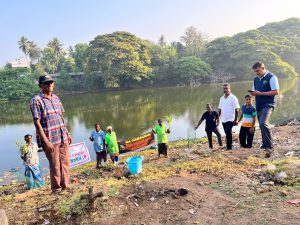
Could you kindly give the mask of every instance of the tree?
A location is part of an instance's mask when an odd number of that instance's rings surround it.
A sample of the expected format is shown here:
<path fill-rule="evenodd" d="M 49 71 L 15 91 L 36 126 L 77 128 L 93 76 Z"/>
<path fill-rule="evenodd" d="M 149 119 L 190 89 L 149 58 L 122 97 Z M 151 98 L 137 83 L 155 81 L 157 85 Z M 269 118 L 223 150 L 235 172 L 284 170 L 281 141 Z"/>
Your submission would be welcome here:
<path fill-rule="evenodd" d="M 36 63 L 38 64 L 35 64 L 31 65 L 32 71 L 31 76 L 36 79 L 40 78 L 38 77 L 45 74 L 45 72 L 44 68 L 42 64 Z"/>
<path fill-rule="evenodd" d="M 27 59 L 28 51 L 30 46 L 29 44 L 29 40 L 24 36 L 22 36 L 18 42 L 19 48 L 24 54 L 27 61 Z"/>
<path fill-rule="evenodd" d="M 146 79 L 150 77 L 151 68 L 149 67 L 150 63 L 149 47 L 148 47 L 146 42 L 132 34 L 127 32 L 115 32 L 110 34 L 100 35 L 90 42 L 87 52 L 88 71 L 100 74 L 106 88 L 107 87 L 130 87 L 136 85 L 144 79 Z"/>
<path fill-rule="evenodd" d="M 180 42 L 173 41 L 171 44 L 172 47 L 177 49 L 176 50 L 176 51 L 179 57 L 184 56 L 185 52 L 185 46 Z"/>
<path fill-rule="evenodd" d="M 185 44 L 185 54 L 188 56 L 200 56 L 201 54 L 205 49 L 206 44 L 208 43 L 208 35 L 205 34 L 197 30 L 198 29 L 190 25 L 185 31 L 184 35 L 180 37 L 181 41 Z"/>
<path fill-rule="evenodd" d="M 162 35 L 159 37 L 158 44 L 160 47 L 166 47 L 167 43 L 166 42 L 165 37 L 166 36 Z"/>
<path fill-rule="evenodd" d="M 206 77 L 211 74 L 212 71 L 210 65 L 203 61 L 199 58 L 194 56 L 186 56 L 188 57 L 183 57 L 178 60 L 177 61 L 175 67 L 175 74 L 177 75 L 176 80 L 177 82 L 186 83 L 193 83 L 198 82 L 205 77 Z"/>
<path fill-rule="evenodd" d="M 153 43 L 149 42 L 149 49 L 151 57 L 151 65 L 153 74 L 153 78 L 155 82 L 159 82 L 161 85 L 161 82 L 168 83 L 170 82 L 170 77 L 173 71 L 174 62 L 176 61 L 177 57 L 176 48 L 169 46 L 161 47 L 160 45 Z"/>
<path fill-rule="evenodd" d="M 41 55 L 41 50 L 37 45 L 36 43 L 32 41 L 28 41 L 28 46 L 29 46 L 28 51 L 28 55 L 30 58 L 32 63 L 33 62 L 38 61 Z"/>
<path fill-rule="evenodd" d="M 71 57 L 66 57 L 68 58 L 64 58 L 61 63 L 60 68 L 60 72 L 62 72 L 62 71 L 67 73 L 74 72 L 76 67 L 76 65 L 75 60 Z"/>
<path fill-rule="evenodd" d="M 47 47 L 49 48 L 44 48 L 42 52 L 41 63 L 43 65 L 44 69 L 47 73 L 55 73 L 57 70 L 59 62 L 59 57 L 58 59 L 55 52 L 56 51 L 52 48 Z"/>
<path fill-rule="evenodd" d="M 260 61 L 264 62 L 268 70 L 272 71 L 279 77 L 293 77 L 298 76 L 300 69 L 300 59 L 299 55 L 300 51 L 300 19 L 295 18 L 276 23 L 271 23 L 257 29 L 239 33 L 231 37 L 226 37 L 218 38 L 209 43 L 203 55 L 203 59 L 210 64 L 215 72 L 219 70 L 224 71 L 225 74 L 230 74 L 240 80 L 244 80 L 253 79 L 254 74 L 251 67 L 255 62 Z"/>
<path fill-rule="evenodd" d="M 58 58 L 63 55 L 64 51 L 63 47 L 61 46 L 63 46 L 59 39 L 56 37 L 53 38 L 53 39 L 48 42 L 47 47 L 55 49 L 54 50 L 55 56 Z"/>
<path fill-rule="evenodd" d="M 74 49 L 71 45 L 69 49 L 69 54 L 74 60 L 76 65 L 76 69 L 81 72 L 85 70 L 86 64 L 86 51 L 89 46 L 88 44 L 83 43 L 79 43 L 74 46 Z"/>

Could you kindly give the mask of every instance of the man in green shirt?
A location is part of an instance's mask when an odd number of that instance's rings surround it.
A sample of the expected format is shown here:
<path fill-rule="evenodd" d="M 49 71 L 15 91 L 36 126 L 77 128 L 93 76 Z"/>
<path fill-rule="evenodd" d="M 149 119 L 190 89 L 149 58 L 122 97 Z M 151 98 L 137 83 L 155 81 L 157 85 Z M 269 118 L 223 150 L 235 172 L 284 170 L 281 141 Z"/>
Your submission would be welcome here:
<path fill-rule="evenodd" d="M 105 136 L 105 144 L 107 145 L 108 151 L 110 155 L 112 162 L 118 162 L 119 148 L 117 141 L 116 133 L 113 131 L 111 126 L 109 126 L 106 128 L 107 132 Z"/>
<path fill-rule="evenodd" d="M 157 134 L 158 150 L 158 156 L 159 158 L 161 153 L 162 154 L 167 158 L 167 150 L 168 146 L 167 145 L 168 141 L 167 134 L 170 133 L 170 129 L 167 129 L 165 125 L 163 124 L 161 119 L 158 119 L 158 123 L 152 131 L 153 133 Z"/>

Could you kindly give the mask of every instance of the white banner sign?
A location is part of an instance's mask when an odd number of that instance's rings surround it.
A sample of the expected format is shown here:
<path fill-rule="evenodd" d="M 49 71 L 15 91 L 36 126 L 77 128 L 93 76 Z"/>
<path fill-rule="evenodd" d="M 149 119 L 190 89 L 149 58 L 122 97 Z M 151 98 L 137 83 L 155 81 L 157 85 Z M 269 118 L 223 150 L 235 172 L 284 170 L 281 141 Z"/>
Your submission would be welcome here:
<path fill-rule="evenodd" d="M 85 164 L 91 161 L 90 155 L 88 149 L 85 144 L 84 142 L 80 143 L 70 145 L 69 149 L 70 151 L 70 167 L 72 168 L 81 165 Z"/>

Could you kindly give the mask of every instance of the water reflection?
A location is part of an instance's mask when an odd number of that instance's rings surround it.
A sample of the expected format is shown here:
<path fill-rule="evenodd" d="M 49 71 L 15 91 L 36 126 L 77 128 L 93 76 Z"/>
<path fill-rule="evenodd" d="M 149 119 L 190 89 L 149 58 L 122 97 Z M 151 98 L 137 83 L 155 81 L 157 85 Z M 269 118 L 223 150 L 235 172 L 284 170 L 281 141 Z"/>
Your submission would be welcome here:
<path fill-rule="evenodd" d="M 155 124 L 157 119 L 171 114 L 174 118 L 171 127 L 170 141 L 180 137 L 186 138 L 187 128 L 195 125 L 204 110 L 207 102 L 211 102 L 216 110 L 217 108 L 219 99 L 222 94 L 222 87 L 219 83 L 215 85 L 202 85 L 197 88 L 178 87 L 120 91 L 97 93 L 77 94 L 60 96 L 66 112 L 65 115 L 69 129 L 73 136 L 74 142 L 86 141 L 96 122 L 101 124 L 103 129 L 109 125 L 113 126 L 119 138 L 125 139 L 134 137 L 152 128 Z M 15 140 L 22 138 L 25 133 L 34 133 L 34 129 L 30 112 L 28 100 L 24 100 L 5 103 L 1 103 L 0 112 L 0 140 L 1 152 L 4 157 L 0 157 L 0 170 L 4 168 L 10 168 L 20 164 L 20 160 L 16 150 Z M 300 83 L 298 79 L 280 81 L 281 95 L 278 99 L 278 106 L 272 116 L 271 122 L 274 123 L 300 115 L 298 108 L 300 102 L 299 91 Z M 241 105 L 243 102 L 243 98 L 252 85 L 252 82 L 240 82 L 231 84 L 233 92 L 239 99 Z M 197 132 L 197 136 L 204 136 L 203 123 Z M 89 148 L 91 148 L 89 141 L 88 143 Z"/>

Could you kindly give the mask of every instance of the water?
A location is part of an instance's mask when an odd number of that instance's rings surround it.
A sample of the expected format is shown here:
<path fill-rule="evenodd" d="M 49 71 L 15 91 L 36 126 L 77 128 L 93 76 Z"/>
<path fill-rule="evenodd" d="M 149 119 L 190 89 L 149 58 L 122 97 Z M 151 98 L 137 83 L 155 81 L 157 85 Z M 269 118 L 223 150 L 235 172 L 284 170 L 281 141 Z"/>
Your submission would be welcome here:
<path fill-rule="evenodd" d="M 95 158 L 91 143 L 88 138 L 96 123 L 100 123 L 103 130 L 109 125 L 112 125 L 116 132 L 119 139 L 127 139 L 132 138 L 152 129 L 156 123 L 157 119 L 169 115 L 173 115 L 169 140 L 175 140 L 181 138 L 187 138 L 187 130 L 194 127 L 204 111 L 207 102 L 212 102 L 214 109 L 217 109 L 219 99 L 222 94 L 222 86 L 218 84 L 212 85 L 202 85 L 196 88 L 179 87 L 147 89 L 95 93 L 64 95 L 59 95 L 61 99 L 66 112 L 65 117 L 69 131 L 71 131 L 74 143 L 85 141 L 91 153 L 92 159 Z M 20 173 L 23 173 L 22 163 L 16 145 L 16 140 L 22 140 L 25 134 L 35 134 L 35 130 L 29 109 L 29 100 L 21 100 L 7 103 L 1 103 L 0 112 L 0 177 L 11 168 L 18 167 L 22 168 Z M 300 115 L 298 107 L 300 103 L 299 89 L 300 85 L 299 79 L 280 81 L 281 94 L 278 100 L 278 106 L 273 114 L 270 121 L 274 123 Z M 243 98 L 247 90 L 251 88 L 253 82 L 238 82 L 232 84 L 232 91 L 238 98 L 241 105 L 243 102 Z M 41 164 L 45 171 L 48 166 L 44 153 L 39 153 Z M 197 137 L 204 136 L 204 123 L 197 129 Z"/>

